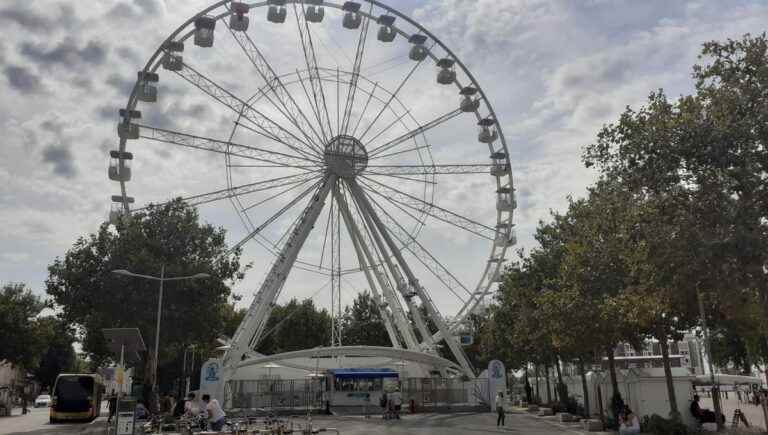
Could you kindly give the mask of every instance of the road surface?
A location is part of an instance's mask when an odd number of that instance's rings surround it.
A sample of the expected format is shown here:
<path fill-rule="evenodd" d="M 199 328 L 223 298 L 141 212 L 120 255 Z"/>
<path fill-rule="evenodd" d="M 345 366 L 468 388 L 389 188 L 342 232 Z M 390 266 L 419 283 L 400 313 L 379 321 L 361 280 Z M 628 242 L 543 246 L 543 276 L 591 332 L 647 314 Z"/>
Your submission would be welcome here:
<path fill-rule="evenodd" d="M 73 423 L 49 424 L 49 410 L 46 406 L 45 408 L 30 408 L 30 413 L 26 415 L 21 415 L 21 408 L 14 409 L 12 417 L 4 417 L 0 418 L 0 435 L 14 435 L 18 434 L 31 435 L 46 435 L 50 434 L 54 435 L 65 434 L 92 435 L 104 435 L 106 427 L 106 417 L 101 417 L 90 423 Z M 107 416 L 106 408 L 104 409 L 101 414 Z"/>

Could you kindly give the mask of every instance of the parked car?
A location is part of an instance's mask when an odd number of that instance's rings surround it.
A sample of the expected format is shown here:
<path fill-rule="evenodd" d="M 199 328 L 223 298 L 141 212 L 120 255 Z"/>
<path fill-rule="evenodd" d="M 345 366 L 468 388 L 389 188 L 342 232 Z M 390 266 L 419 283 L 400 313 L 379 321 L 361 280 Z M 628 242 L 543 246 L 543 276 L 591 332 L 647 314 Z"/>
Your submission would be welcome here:
<path fill-rule="evenodd" d="M 35 399 L 34 406 L 37 407 L 46 407 L 50 406 L 51 400 L 51 396 L 46 394 L 42 395 L 40 395 Z"/>

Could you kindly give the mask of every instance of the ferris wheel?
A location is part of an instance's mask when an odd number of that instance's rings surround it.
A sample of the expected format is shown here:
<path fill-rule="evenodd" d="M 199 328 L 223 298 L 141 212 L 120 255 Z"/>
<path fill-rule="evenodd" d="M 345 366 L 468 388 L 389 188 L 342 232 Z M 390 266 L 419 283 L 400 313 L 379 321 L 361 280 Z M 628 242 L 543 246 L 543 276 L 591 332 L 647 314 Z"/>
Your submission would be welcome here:
<path fill-rule="evenodd" d="M 163 41 L 140 72 L 117 126 L 119 149 L 110 152 L 109 178 L 119 184 L 120 192 L 112 197 L 111 221 L 120 220 L 134 212 L 134 197 L 150 186 L 165 185 L 160 172 L 143 166 L 139 156 L 160 145 L 188 181 L 211 176 L 205 165 L 214 162 L 222 167 L 219 186 L 183 196 L 189 204 L 234 214 L 239 222 L 232 248 L 265 252 L 271 258 L 248 311 L 225 354 L 224 365 L 233 369 L 254 355 L 253 350 L 264 337 L 270 312 L 281 294 L 291 291 L 290 277 L 300 272 L 324 277 L 331 293 L 331 313 L 341 314 L 342 287 L 355 280 L 371 291 L 379 309 L 394 351 L 435 355 L 436 348 L 444 342 L 457 363 L 452 366 L 470 376 L 475 374 L 457 337 L 469 315 L 478 312 L 495 289 L 507 249 L 516 243 L 512 214 L 516 207 L 509 154 L 505 139 L 488 98 L 468 69 L 446 45 L 416 21 L 378 1 L 270 0 L 251 3 L 219 1 L 194 15 Z M 330 345 L 343 348 L 342 332 L 334 321 Z M 141 198 L 143 202 L 168 200 L 164 198 Z"/>

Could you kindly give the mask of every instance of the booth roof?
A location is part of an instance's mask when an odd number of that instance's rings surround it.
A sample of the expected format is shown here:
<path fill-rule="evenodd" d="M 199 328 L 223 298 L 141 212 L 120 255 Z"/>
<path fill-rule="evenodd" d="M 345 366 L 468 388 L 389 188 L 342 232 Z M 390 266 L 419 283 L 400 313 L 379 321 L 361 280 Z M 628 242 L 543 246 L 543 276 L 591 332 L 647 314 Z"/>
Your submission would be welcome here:
<path fill-rule="evenodd" d="M 328 372 L 333 374 L 336 378 L 359 379 L 398 377 L 398 373 L 392 369 L 386 368 L 340 368 L 338 369 L 329 369 Z"/>

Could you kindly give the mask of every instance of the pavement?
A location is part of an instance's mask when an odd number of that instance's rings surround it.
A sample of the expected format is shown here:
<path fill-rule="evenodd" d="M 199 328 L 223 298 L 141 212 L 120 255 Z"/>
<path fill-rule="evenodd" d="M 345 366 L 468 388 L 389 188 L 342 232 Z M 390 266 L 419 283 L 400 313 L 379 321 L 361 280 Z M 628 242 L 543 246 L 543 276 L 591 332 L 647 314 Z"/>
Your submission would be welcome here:
<path fill-rule="evenodd" d="M 318 416 L 313 416 L 313 426 L 338 429 L 342 435 L 353 434 L 376 435 L 383 434 L 445 435 L 490 434 L 561 435 L 561 434 L 584 435 L 582 431 L 562 425 L 556 422 L 544 420 L 524 412 L 514 412 L 506 414 L 506 425 L 502 427 L 496 427 L 496 414 L 488 412 L 478 413 L 466 413 L 458 412 L 449 414 L 435 414 L 427 413 L 423 414 L 403 415 L 400 420 L 384 420 L 379 416 L 375 415 L 368 418 L 361 416 L 332 417 Z M 304 423 L 298 418 L 293 420 L 297 423 Z M 598 435 L 600 432 L 591 432 L 590 435 Z"/>
<path fill-rule="evenodd" d="M 106 432 L 106 417 L 100 417 L 92 422 L 80 423 L 71 423 L 49 424 L 49 410 L 46 406 L 45 408 L 29 408 L 29 413 L 25 415 L 21 415 L 21 408 L 15 408 L 10 417 L 0 417 L 0 435 L 14 435 L 19 434 L 30 435 L 67 434 L 90 435 L 104 435 Z M 107 416 L 106 412 L 102 412 L 102 415 Z"/>
<path fill-rule="evenodd" d="M 383 420 L 380 415 L 374 415 L 369 418 L 361 416 L 313 416 L 313 427 L 337 428 L 342 435 L 355 434 L 372 435 L 391 434 L 440 435 L 495 434 L 556 435 L 586 435 L 588 434 L 572 426 L 565 425 L 548 418 L 540 418 L 521 411 L 507 413 L 505 427 L 496 427 L 496 414 L 488 412 L 478 413 L 470 412 L 442 413 L 438 414 L 430 413 L 405 415 L 399 420 Z M 18 415 L 18 409 L 14 416 L 0 419 L 0 434 L 5 435 L 23 434 L 27 435 L 68 434 L 91 435 L 104 435 L 106 424 L 104 416 L 91 423 L 48 424 L 48 408 L 37 408 L 25 416 Z M 305 421 L 301 416 L 291 419 L 296 423 L 304 425 Z M 588 435 L 599 435 L 601 432 L 592 432 Z"/>

